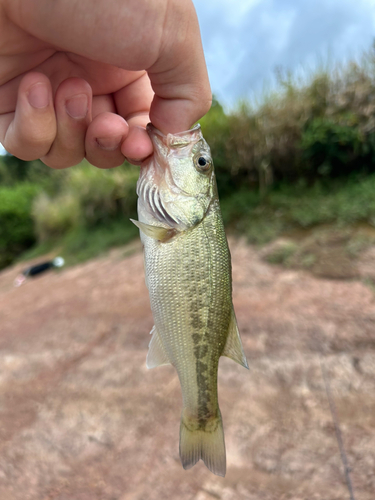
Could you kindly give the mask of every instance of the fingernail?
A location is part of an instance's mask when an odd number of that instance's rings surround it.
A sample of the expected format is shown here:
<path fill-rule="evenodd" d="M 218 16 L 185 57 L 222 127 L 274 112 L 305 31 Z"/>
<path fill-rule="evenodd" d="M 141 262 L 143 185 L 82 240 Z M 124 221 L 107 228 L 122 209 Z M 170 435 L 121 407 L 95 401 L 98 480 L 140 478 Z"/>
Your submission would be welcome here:
<path fill-rule="evenodd" d="M 82 119 L 86 117 L 88 110 L 88 98 L 86 94 L 80 94 L 66 100 L 65 105 L 67 113 L 74 119 Z"/>
<path fill-rule="evenodd" d="M 96 141 L 99 147 L 104 150 L 108 151 L 112 151 L 117 149 L 120 145 L 123 138 L 122 134 L 121 136 L 102 138 L 97 138 Z"/>
<path fill-rule="evenodd" d="M 49 89 L 45 83 L 36 83 L 28 90 L 27 97 L 29 102 L 31 106 L 35 108 L 40 109 L 47 107 L 49 103 Z"/>

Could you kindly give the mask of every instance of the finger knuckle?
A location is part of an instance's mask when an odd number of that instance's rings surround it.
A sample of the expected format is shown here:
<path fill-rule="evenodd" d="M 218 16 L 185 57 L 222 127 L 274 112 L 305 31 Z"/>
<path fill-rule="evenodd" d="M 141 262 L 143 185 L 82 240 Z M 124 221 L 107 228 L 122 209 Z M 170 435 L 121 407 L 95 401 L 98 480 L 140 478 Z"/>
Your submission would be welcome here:
<path fill-rule="evenodd" d="M 52 155 L 47 155 L 41 158 L 42 162 L 49 167 L 56 170 L 68 168 L 76 165 L 83 161 L 84 157 L 83 155 L 76 155 L 73 157 L 68 157 L 65 155 L 56 155 L 50 154 Z"/>
<path fill-rule="evenodd" d="M 104 157 L 94 157 L 86 156 L 87 160 L 93 165 L 97 167 L 97 168 L 104 169 L 112 168 L 120 166 L 124 161 L 123 157 L 108 158 Z"/>

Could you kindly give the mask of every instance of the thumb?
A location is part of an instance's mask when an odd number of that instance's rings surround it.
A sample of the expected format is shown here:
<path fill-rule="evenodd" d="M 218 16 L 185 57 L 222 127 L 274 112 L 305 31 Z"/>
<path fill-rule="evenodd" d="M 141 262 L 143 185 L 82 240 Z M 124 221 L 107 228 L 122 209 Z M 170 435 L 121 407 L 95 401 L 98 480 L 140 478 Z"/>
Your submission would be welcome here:
<path fill-rule="evenodd" d="M 193 3 L 189 0 L 171 0 L 168 5 L 164 24 L 160 54 L 156 61 L 147 71 L 155 94 L 150 111 L 150 119 L 153 125 L 165 133 L 171 133 L 180 132 L 188 129 L 197 121 L 209 111 L 212 101 L 212 97 L 201 39 L 199 24 Z"/>

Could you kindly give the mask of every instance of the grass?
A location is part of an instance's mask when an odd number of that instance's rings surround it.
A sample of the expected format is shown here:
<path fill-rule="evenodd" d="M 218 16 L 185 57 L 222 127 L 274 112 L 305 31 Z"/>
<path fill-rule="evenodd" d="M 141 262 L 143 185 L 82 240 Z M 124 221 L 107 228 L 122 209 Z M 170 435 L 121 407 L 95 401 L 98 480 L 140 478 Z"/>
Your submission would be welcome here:
<path fill-rule="evenodd" d="M 286 241 L 281 244 L 277 245 L 273 250 L 265 255 L 265 260 L 272 264 L 278 264 L 283 265 L 289 268 L 291 260 L 293 256 L 296 252 L 298 248 L 298 246 L 295 242 L 291 241 Z"/>
<path fill-rule="evenodd" d="M 38 193 L 39 187 L 33 184 L 25 182 L 12 187 L 4 186 L 0 186 L 0 269 L 10 264 L 13 260 L 14 256 L 24 251 L 36 242 L 35 233 L 34 235 L 33 221 L 30 213 L 33 200 Z"/>
<path fill-rule="evenodd" d="M 138 170 L 127 165 L 111 170 L 100 170 L 84 162 L 71 170 L 65 177 L 59 191 L 49 193 L 45 191 L 40 192 L 33 202 L 31 224 L 33 223 L 38 243 L 19 256 L 17 260 L 27 260 L 49 254 L 58 254 L 64 257 L 67 265 L 76 264 L 97 256 L 114 247 L 125 245 L 138 235 L 138 229 L 130 222 L 129 218 L 136 218 L 136 183 L 138 175 Z"/>
<path fill-rule="evenodd" d="M 29 260 L 35 258 L 51 253 L 63 256 L 67 265 L 74 265 L 98 256 L 112 248 L 125 245 L 138 236 L 139 230 L 127 219 L 118 219 L 107 224 L 88 229 L 84 227 L 74 229 L 61 238 L 40 243 L 20 256 L 19 261 Z"/>
<path fill-rule="evenodd" d="M 79 263 L 99 255 L 112 248 L 127 244 L 139 234 L 139 230 L 132 224 L 130 220 L 119 220 L 111 223 L 105 226 L 101 226 L 88 230 L 76 230 L 68 235 L 65 240 L 63 250 L 66 257 L 66 261 L 68 265 Z"/>
<path fill-rule="evenodd" d="M 292 235 L 292 240 L 305 239 L 318 233 L 322 227 L 328 234 L 338 230 L 342 233 L 363 224 L 371 235 L 361 234 L 347 240 L 346 251 L 349 257 L 355 257 L 374 240 L 375 230 L 375 175 L 364 177 L 324 183 L 307 186 L 302 184 L 294 186 L 282 185 L 262 196 L 257 191 L 241 190 L 230 196 L 224 197 L 221 204 L 224 221 L 228 232 L 237 236 L 245 236 L 251 244 L 264 245 L 283 235 Z M 113 247 L 125 245 L 138 235 L 138 230 L 125 216 L 90 228 L 83 226 L 75 227 L 63 236 L 42 242 L 22 255 L 18 260 L 25 260 L 52 253 L 60 254 L 66 259 L 67 265 L 75 264 L 97 256 Z M 315 252 L 304 252 L 300 256 L 295 245 L 288 244 L 277 249 L 266 258 L 271 262 L 289 266 L 297 256 L 302 267 L 311 267 L 314 263 L 311 256 Z"/>
<path fill-rule="evenodd" d="M 281 185 L 262 197 L 259 193 L 242 190 L 222 200 L 222 208 L 224 221 L 228 228 L 235 233 L 245 235 L 251 243 L 260 244 L 265 244 L 283 234 L 293 231 L 300 231 L 307 230 L 319 225 L 327 224 L 341 228 L 361 223 L 365 223 L 375 227 L 375 174 L 370 176 L 325 182 L 317 182 L 312 186 L 307 186 L 301 183 L 296 185 Z"/>

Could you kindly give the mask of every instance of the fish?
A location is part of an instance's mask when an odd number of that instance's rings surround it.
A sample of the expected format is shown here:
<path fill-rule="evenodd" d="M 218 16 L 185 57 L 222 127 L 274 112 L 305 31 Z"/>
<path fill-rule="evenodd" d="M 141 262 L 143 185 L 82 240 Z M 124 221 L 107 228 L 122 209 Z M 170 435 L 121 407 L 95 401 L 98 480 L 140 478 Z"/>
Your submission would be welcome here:
<path fill-rule="evenodd" d="M 225 355 L 248 369 L 248 365 L 239 334 L 232 299 L 231 259 L 223 224 L 211 151 L 204 138 L 199 124 L 184 132 L 172 134 L 164 134 L 152 125 L 148 123 L 147 130 L 154 147 L 154 153 L 142 163 L 137 185 L 138 205 L 138 221 L 130 219 L 140 230 L 140 236 L 144 247 L 145 275 L 154 320 L 146 363 L 149 369 L 168 364 L 176 368 L 182 391 L 183 407 L 180 426 L 180 458 L 184 469 L 192 468 L 201 458 L 211 472 L 225 477 L 226 469 L 226 454 L 222 419 L 218 401 L 217 381 L 219 358 Z"/>

